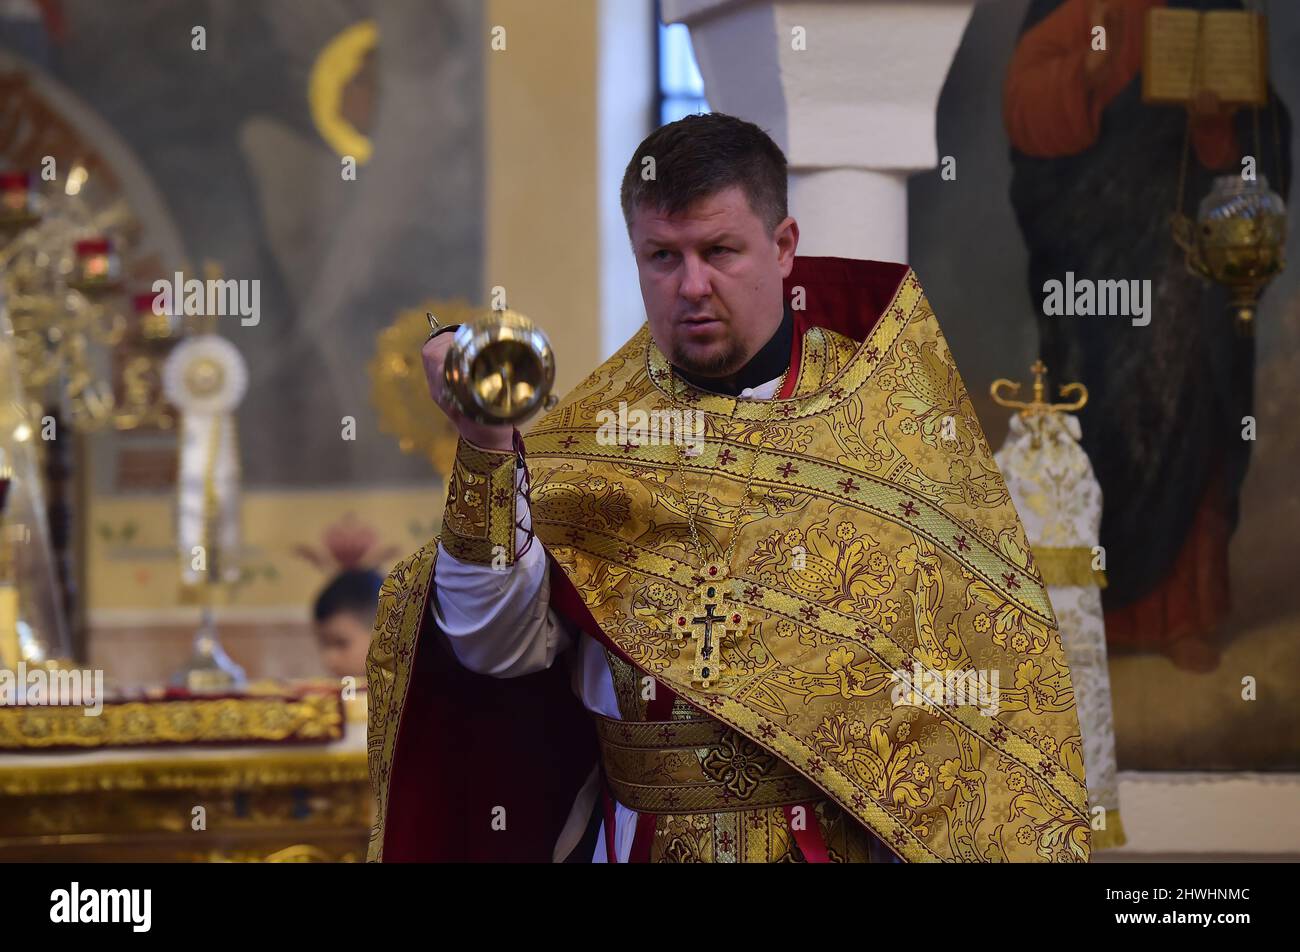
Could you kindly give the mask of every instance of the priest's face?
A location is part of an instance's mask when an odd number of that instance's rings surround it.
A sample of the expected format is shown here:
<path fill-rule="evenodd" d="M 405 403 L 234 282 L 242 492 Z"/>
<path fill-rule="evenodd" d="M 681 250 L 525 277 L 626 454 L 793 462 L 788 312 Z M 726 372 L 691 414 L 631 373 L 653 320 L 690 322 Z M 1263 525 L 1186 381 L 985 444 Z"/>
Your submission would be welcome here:
<path fill-rule="evenodd" d="M 798 224 L 789 216 L 770 233 L 739 186 L 729 187 L 699 200 L 684 213 L 669 216 L 645 204 L 634 213 L 629 232 L 637 262 L 640 284 L 652 336 L 657 346 L 675 365 L 696 375 L 726 377 L 741 369 L 776 332 L 783 316 L 783 280 L 792 269 L 798 238 Z"/>

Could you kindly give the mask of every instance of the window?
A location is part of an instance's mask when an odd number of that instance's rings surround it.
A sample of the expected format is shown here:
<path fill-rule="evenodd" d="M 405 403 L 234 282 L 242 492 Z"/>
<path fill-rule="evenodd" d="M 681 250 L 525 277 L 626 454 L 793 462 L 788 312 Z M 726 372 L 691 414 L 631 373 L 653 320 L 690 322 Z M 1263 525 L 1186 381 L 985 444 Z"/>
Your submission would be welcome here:
<path fill-rule="evenodd" d="M 710 111 L 704 95 L 704 83 L 694 57 L 688 28 L 683 24 L 665 25 L 660 18 L 659 5 L 656 1 L 655 10 L 657 29 L 657 58 L 659 101 L 659 124 L 666 124 L 690 114 Z"/>

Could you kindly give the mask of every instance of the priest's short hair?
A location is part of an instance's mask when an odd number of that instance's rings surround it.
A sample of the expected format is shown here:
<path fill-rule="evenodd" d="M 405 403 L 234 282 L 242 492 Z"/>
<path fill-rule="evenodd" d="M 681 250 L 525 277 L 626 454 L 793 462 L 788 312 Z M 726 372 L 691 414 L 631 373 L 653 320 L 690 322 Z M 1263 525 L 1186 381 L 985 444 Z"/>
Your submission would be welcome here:
<path fill-rule="evenodd" d="M 643 205 L 669 215 L 684 213 L 697 201 L 733 186 L 742 187 L 751 207 L 771 233 L 787 216 L 788 163 L 785 155 L 765 131 L 753 123 L 722 113 L 692 114 L 658 128 L 642 141 L 626 168 L 621 185 L 621 205 L 629 232 L 634 212 Z M 653 176 L 646 175 L 647 159 L 653 159 Z"/>

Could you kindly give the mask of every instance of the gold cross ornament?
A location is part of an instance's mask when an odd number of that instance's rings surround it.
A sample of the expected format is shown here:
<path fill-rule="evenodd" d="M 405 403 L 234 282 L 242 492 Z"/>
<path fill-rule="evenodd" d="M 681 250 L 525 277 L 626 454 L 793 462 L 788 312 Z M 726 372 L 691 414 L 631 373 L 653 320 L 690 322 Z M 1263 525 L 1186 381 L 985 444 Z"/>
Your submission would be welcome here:
<path fill-rule="evenodd" d="M 722 674 L 721 647 L 724 637 L 738 638 L 748 629 L 748 615 L 743 605 L 731 598 L 726 570 L 720 564 L 710 563 L 703 568 L 696 584 L 693 597 L 673 619 L 673 628 L 679 640 L 694 639 L 696 648 L 694 661 L 691 668 L 692 683 L 708 689 Z"/>

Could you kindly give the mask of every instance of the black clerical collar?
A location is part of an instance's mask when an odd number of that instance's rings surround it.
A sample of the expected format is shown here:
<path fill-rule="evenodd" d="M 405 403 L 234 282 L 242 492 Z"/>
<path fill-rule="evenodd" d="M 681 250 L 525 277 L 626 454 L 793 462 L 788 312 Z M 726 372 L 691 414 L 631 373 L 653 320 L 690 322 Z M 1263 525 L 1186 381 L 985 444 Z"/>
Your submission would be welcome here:
<path fill-rule="evenodd" d="M 674 370 L 687 381 L 698 388 L 732 397 L 738 396 L 742 390 L 756 388 L 780 376 L 789 367 L 794 335 L 794 319 L 792 310 L 787 300 L 784 310 L 782 322 L 774 334 L 749 362 L 733 375 L 726 377 L 706 377 L 688 372 L 674 365 Z"/>

